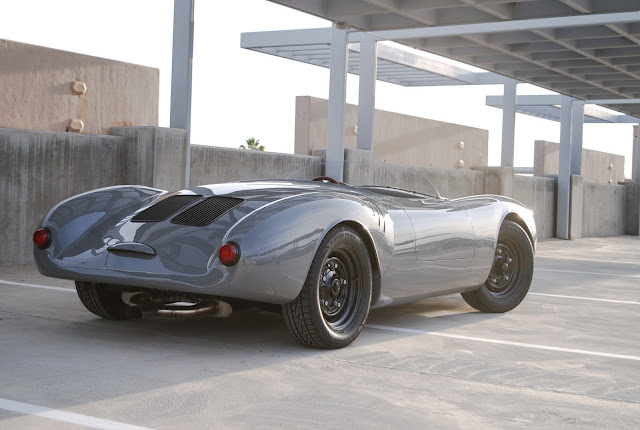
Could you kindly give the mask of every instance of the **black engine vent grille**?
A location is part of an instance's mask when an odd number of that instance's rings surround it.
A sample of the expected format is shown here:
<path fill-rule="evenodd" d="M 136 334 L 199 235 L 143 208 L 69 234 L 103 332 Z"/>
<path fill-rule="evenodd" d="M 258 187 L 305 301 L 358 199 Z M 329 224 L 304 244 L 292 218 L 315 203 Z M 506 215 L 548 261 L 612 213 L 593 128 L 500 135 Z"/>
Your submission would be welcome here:
<path fill-rule="evenodd" d="M 165 220 L 180 210 L 202 197 L 199 195 L 177 195 L 166 198 L 134 216 L 131 220 L 133 222 L 157 222 Z"/>
<path fill-rule="evenodd" d="M 202 202 L 190 208 L 172 219 L 171 222 L 177 224 L 196 226 L 206 226 L 231 209 L 244 201 L 243 199 L 228 197 L 215 196 L 206 199 Z"/>

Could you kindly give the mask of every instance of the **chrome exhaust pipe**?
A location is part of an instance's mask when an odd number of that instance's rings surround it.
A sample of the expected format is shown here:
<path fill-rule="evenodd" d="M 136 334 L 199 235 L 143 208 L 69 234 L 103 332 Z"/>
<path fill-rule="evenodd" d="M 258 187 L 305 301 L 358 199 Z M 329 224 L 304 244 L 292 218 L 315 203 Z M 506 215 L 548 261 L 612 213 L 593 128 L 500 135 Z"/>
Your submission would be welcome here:
<path fill-rule="evenodd" d="M 232 308 L 230 304 L 221 300 L 211 299 L 203 299 L 192 305 L 175 305 L 176 300 L 167 303 L 163 302 L 161 298 L 155 298 L 147 292 L 137 291 L 139 292 L 122 292 L 122 298 L 123 302 L 130 306 L 130 312 L 138 318 L 143 317 L 168 317 L 173 318 L 192 317 L 204 315 L 210 315 L 217 318 L 228 318 L 232 313 Z"/>

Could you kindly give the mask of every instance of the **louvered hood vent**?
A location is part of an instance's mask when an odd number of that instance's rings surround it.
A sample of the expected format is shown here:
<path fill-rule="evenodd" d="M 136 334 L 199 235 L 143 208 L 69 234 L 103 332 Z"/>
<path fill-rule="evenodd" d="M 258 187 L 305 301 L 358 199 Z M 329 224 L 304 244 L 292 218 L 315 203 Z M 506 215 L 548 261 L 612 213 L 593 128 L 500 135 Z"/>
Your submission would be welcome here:
<path fill-rule="evenodd" d="M 134 216 L 131 220 L 133 222 L 157 222 L 165 220 L 192 203 L 202 198 L 200 195 L 175 195 L 162 200 Z"/>
<path fill-rule="evenodd" d="M 205 226 L 211 223 L 216 219 L 231 209 L 243 202 L 243 199 L 228 197 L 212 196 L 197 204 L 171 219 L 171 223 L 194 226 Z"/>

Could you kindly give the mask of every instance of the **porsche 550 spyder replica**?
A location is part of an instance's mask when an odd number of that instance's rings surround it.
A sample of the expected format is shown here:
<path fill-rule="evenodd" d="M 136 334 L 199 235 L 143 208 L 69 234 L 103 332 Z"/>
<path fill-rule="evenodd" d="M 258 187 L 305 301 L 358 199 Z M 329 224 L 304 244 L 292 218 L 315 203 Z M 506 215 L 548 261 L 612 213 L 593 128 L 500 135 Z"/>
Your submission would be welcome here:
<path fill-rule="evenodd" d="M 117 186 L 95 190 L 67 199 L 53 208 L 34 234 L 34 254 L 38 269 L 43 275 L 74 280 L 80 300 L 89 311 L 106 319 L 136 319 L 144 315 L 167 316 L 210 314 L 222 317 L 230 315 L 232 306 L 245 304 L 279 306 L 290 333 L 304 345 L 319 348 L 341 348 L 351 343 L 361 332 L 370 309 L 399 304 L 435 296 L 459 293 L 470 306 L 484 312 L 506 312 L 517 306 L 527 294 L 533 273 L 536 230 L 532 212 L 515 200 L 491 194 L 450 200 L 440 197 L 437 191 L 422 193 L 384 186 L 350 186 L 326 177 L 317 177 L 312 180 L 244 181 L 202 186 L 172 192 L 141 186 Z"/>

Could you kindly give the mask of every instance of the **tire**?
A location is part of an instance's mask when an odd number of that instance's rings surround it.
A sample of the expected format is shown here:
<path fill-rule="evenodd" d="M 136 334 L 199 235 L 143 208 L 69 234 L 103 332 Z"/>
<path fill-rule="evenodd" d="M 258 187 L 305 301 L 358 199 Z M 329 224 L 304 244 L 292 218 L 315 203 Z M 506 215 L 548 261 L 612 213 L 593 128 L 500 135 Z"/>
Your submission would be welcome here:
<path fill-rule="evenodd" d="M 520 304 L 528 292 L 532 280 L 534 264 L 534 251 L 529 237 L 522 227 L 511 221 L 504 221 L 500 229 L 493 262 L 489 276 L 483 285 L 475 290 L 462 293 L 463 299 L 471 306 L 480 311 L 490 313 L 501 313 L 510 311 Z"/>
<path fill-rule="evenodd" d="M 129 306 L 124 303 L 119 292 L 108 290 L 104 285 L 92 282 L 80 281 L 75 281 L 76 289 L 79 297 L 82 303 L 89 311 L 98 316 L 107 319 L 115 320 L 138 319 L 137 315 L 129 310 Z"/>
<path fill-rule="evenodd" d="M 370 258 L 364 242 L 354 230 L 346 226 L 337 226 L 328 233 L 322 241 L 314 258 L 306 280 L 298 297 L 291 302 L 282 306 L 285 323 L 291 334 L 304 345 L 315 348 L 328 349 L 342 348 L 354 341 L 361 331 L 368 315 L 372 292 L 372 274 Z"/>

